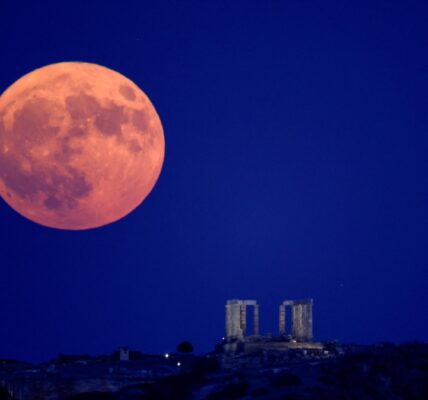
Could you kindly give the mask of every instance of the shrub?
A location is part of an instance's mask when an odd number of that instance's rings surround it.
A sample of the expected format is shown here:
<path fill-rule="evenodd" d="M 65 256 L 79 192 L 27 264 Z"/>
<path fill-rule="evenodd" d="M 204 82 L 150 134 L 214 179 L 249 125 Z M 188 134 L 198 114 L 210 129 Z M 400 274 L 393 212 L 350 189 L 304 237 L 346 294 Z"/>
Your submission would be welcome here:
<path fill-rule="evenodd" d="M 301 395 L 294 393 L 289 393 L 291 394 L 287 394 L 281 398 L 283 399 L 281 400 L 304 400 L 304 399 Z"/>
<path fill-rule="evenodd" d="M 194 350 L 193 345 L 188 341 L 183 341 L 179 343 L 177 347 L 177 352 L 180 353 L 192 353 Z"/>
<path fill-rule="evenodd" d="M 271 378 L 271 386 L 276 387 L 289 387 L 296 386 L 300 385 L 301 381 L 300 377 L 291 373 L 287 372 L 285 372 Z"/>
<path fill-rule="evenodd" d="M 268 393 L 268 392 L 267 388 L 261 387 L 253 390 L 251 394 L 254 397 L 265 397 Z"/>
<path fill-rule="evenodd" d="M 220 365 L 217 359 L 212 357 L 202 357 L 204 358 L 200 358 L 194 363 L 193 368 L 193 372 L 195 373 L 204 375 L 209 373 L 216 372 L 220 370 Z"/>
<path fill-rule="evenodd" d="M 0 400 L 9 400 L 10 398 L 10 397 L 6 389 L 0 387 Z"/>
<path fill-rule="evenodd" d="M 82 393 L 67 397 L 67 400 L 113 400 L 114 398 L 113 394 L 102 392 L 88 392 L 86 393 Z"/>
<path fill-rule="evenodd" d="M 221 390 L 215 393 L 210 394 L 206 398 L 206 400 L 230 400 L 239 399 L 247 395 L 249 386 L 247 382 L 238 382 L 236 383 L 228 384 Z"/>

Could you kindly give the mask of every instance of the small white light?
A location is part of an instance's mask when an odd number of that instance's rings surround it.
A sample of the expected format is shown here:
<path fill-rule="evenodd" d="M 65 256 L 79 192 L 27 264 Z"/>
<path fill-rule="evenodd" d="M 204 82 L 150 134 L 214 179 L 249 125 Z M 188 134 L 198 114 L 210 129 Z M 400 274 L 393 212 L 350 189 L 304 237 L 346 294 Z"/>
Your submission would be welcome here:
<path fill-rule="evenodd" d="M 165 353 L 164 357 L 167 358 L 169 358 L 170 354 L 169 356 L 169 353 Z"/>
<path fill-rule="evenodd" d="M 181 365 L 181 363 L 179 362 L 177 362 L 177 367 L 180 367 Z"/>

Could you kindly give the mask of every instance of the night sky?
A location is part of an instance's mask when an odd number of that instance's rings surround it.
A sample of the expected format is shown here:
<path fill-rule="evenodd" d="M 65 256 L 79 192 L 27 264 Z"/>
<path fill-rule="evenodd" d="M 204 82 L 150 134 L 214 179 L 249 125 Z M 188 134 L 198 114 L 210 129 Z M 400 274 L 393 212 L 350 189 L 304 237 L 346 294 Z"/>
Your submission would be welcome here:
<path fill-rule="evenodd" d="M 33 69 L 60 61 L 84 61 L 100 64 L 124 74 L 142 88 L 154 104 L 163 123 L 166 143 L 165 163 L 157 185 L 142 205 L 124 219 L 105 227 L 86 231 L 61 231 L 40 226 L 22 217 L 0 200 L 0 357 L 44 361 L 61 353 L 109 353 L 121 344 L 149 353 L 173 351 L 180 340 L 189 339 L 199 353 L 211 350 L 224 334 L 224 302 L 231 297 L 259 300 L 262 332 L 278 333 L 278 304 L 285 299 L 314 297 L 314 336 L 320 340 L 335 339 L 345 342 L 407 341 L 428 339 L 428 239 L 428 161 L 428 3 L 423 1 L 346 2 L 340 1 L 153 1 L 19 2 L 7 1 L 0 6 L 1 91 Z"/>

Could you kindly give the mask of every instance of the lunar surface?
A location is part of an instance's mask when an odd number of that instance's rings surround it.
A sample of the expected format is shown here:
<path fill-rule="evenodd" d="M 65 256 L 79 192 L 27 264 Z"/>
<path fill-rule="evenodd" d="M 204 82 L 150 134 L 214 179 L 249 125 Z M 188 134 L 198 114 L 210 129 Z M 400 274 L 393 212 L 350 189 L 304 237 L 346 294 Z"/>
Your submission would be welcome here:
<path fill-rule="evenodd" d="M 157 181 L 164 160 L 164 137 L 161 123 L 155 109 L 146 95 L 131 81 L 117 72 L 95 64 L 70 62 L 50 65 L 36 70 L 24 76 L 7 89 L 0 98 L 0 196 L 20 214 L 37 223 L 54 228 L 74 230 L 94 228 L 116 221 L 132 211 L 145 199 Z"/>

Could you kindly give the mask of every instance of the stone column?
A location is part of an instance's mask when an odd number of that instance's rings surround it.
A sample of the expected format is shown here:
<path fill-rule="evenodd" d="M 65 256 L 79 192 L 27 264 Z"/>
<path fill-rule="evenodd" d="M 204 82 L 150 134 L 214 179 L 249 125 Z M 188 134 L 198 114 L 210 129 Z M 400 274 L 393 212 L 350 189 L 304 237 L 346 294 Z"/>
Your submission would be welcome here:
<path fill-rule="evenodd" d="M 231 336 L 239 338 L 242 338 L 241 319 L 241 304 L 242 303 L 239 302 L 232 304 L 232 334 Z"/>
<path fill-rule="evenodd" d="M 259 306 L 260 305 L 256 304 L 254 306 L 254 336 L 259 336 Z"/>
<path fill-rule="evenodd" d="M 246 309 L 247 307 L 245 303 L 241 305 L 240 314 L 240 320 L 242 332 L 243 337 L 247 336 L 246 335 Z"/>
<path fill-rule="evenodd" d="M 225 323 L 226 327 L 226 337 L 231 337 L 232 335 L 232 305 L 230 304 L 226 304 L 226 319 Z"/>
<path fill-rule="evenodd" d="M 305 321 L 304 312 L 305 308 L 303 304 L 300 304 L 299 307 L 299 334 L 298 336 L 301 341 L 305 341 Z"/>
<path fill-rule="evenodd" d="M 302 311 L 302 325 L 301 340 L 303 341 L 307 341 L 308 331 L 307 305 L 308 304 L 303 304 L 301 305 Z"/>
<path fill-rule="evenodd" d="M 282 337 L 283 336 L 286 334 L 286 308 L 284 304 L 281 304 L 279 307 L 279 333 Z"/>
<path fill-rule="evenodd" d="M 307 341 L 312 341 L 313 339 L 313 301 L 311 300 L 310 299 L 306 305 L 306 335 Z"/>
<path fill-rule="evenodd" d="M 229 338 L 242 338 L 241 319 L 241 306 L 242 302 L 239 300 L 228 300 L 226 306 L 226 336 Z"/>
<path fill-rule="evenodd" d="M 297 340 L 302 340 L 303 333 L 302 312 L 303 312 L 301 304 L 294 304 L 292 307 L 292 316 L 293 324 L 292 333 L 292 337 Z"/>
<path fill-rule="evenodd" d="M 297 334 L 298 325 L 297 318 L 297 305 L 293 305 L 291 308 L 292 316 L 292 327 L 291 334 L 293 339 L 295 339 Z"/>

